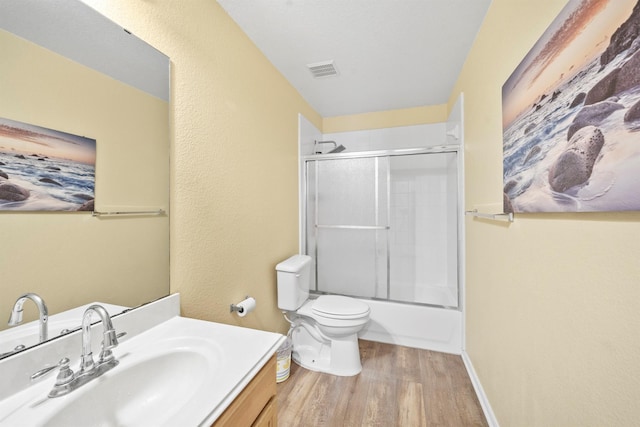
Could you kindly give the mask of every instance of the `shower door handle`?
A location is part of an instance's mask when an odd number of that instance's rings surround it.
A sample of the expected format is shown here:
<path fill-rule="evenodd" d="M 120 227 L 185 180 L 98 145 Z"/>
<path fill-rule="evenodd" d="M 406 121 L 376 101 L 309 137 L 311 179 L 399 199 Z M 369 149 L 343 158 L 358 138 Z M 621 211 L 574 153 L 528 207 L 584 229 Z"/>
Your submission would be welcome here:
<path fill-rule="evenodd" d="M 316 228 L 335 229 L 351 229 L 374 230 L 386 230 L 390 229 L 390 226 L 370 226 L 348 225 L 320 225 L 316 224 L 315 226 Z"/>

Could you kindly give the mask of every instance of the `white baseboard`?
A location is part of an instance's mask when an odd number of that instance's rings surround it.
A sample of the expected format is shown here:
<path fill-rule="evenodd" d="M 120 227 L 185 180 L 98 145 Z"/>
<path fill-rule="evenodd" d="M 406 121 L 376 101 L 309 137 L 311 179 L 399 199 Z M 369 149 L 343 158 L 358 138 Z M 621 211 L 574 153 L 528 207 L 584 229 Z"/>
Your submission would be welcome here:
<path fill-rule="evenodd" d="M 461 355 L 469 376 L 487 421 L 490 427 L 499 427 L 499 424 L 481 384 L 469 357 L 467 352 L 463 350 Z"/>

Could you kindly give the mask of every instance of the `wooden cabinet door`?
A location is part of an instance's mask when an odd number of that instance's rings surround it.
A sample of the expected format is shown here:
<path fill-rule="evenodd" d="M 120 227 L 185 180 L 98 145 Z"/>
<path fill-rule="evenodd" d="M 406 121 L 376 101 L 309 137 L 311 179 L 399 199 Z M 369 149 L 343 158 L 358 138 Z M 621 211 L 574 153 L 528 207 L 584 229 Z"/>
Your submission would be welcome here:
<path fill-rule="evenodd" d="M 266 407 L 270 405 L 276 407 L 276 358 L 275 354 L 230 405 L 213 424 L 213 427 L 248 427 L 253 426 Z"/>
<path fill-rule="evenodd" d="M 252 427 L 277 427 L 277 412 L 276 397 L 273 397 L 265 407 L 256 420 Z"/>

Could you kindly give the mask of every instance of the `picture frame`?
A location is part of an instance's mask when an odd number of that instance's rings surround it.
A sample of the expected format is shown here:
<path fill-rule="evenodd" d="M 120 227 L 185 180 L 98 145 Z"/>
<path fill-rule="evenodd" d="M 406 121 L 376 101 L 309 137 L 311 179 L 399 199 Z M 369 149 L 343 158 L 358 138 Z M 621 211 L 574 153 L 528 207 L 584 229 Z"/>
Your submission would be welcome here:
<path fill-rule="evenodd" d="M 565 7 L 502 86 L 503 152 L 503 189 L 504 211 L 517 213 L 536 212 L 587 212 L 640 210 L 640 192 L 636 190 L 640 177 L 640 37 L 640 0 L 570 0 Z"/>
<path fill-rule="evenodd" d="M 0 118 L 0 211 L 94 211 L 95 191 L 96 140 L 89 138 L 5 118 Z"/>

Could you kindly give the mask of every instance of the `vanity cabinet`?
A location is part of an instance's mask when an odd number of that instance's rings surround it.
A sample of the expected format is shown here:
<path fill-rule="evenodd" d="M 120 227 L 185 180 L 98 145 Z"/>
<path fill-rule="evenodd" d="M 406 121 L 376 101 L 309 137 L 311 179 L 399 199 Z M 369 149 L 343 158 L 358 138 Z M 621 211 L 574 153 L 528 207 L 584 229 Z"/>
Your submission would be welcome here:
<path fill-rule="evenodd" d="M 276 369 L 276 356 L 274 355 L 214 423 L 211 427 L 277 427 Z"/>

